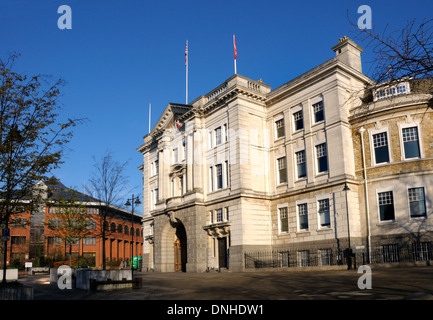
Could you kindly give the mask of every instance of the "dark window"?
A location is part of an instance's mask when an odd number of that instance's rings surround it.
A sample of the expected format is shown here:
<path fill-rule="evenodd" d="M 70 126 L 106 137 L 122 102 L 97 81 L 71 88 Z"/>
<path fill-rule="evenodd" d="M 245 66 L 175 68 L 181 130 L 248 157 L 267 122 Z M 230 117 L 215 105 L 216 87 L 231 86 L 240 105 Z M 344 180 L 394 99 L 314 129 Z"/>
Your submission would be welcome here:
<path fill-rule="evenodd" d="M 304 150 L 296 153 L 297 174 L 298 179 L 306 177 L 306 165 L 305 152 Z"/>
<path fill-rule="evenodd" d="M 392 191 L 388 191 L 386 192 L 378 193 L 378 197 L 380 214 L 380 220 L 383 221 L 394 220 L 394 212 L 393 197 L 393 193 Z"/>
<path fill-rule="evenodd" d="M 308 230 L 308 213 L 307 204 L 306 203 L 298 205 L 299 224 L 299 229 L 302 230 Z"/>
<path fill-rule="evenodd" d="M 403 140 L 404 146 L 405 157 L 406 159 L 411 158 L 419 158 L 420 156 L 419 140 L 417 127 L 413 127 L 409 128 L 404 128 L 402 131 Z"/>
<path fill-rule="evenodd" d="M 387 132 L 377 134 L 373 135 L 373 140 L 375 156 L 375 160 L 376 164 L 389 162 L 388 144 L 387 137 Z"/>
<path fill-rule="evenodd" d="M 282 157 L 277 160 L 278 172 L 278 183 L 287 183 L 287 176 L 286 161 L 286 157 Z"/>
<path fill-rule="evenodd" d="M 280 232 L 288 232 L 288 208 L 286 207 L 282 207 L 284 208 L 279 208 L 280 226 Z"/>
<path fill-rule="evenodd" d="M 222 168 L 222 164 L 218 164 L 217 166 L 216 164 L 216 177 L 217 189 L 222 189 L 223 187 L 223 177 Z"/>
<path fill-rule="evenodd" d="M 323 105 L 323 101 L 321 101 L 313 105 L 314 121 L 316 123 L 324 120 L 324 114 Z"/>
<path fill-rule="evenodd" d="M 408 189 L 409 202 L 410 206 L 410 216 L 413 217 L 425 217 L 426 215 L 426 210 L 424 193 L 424 189 L 423 187 L 419 187 L 417 188 L 412 188 Z"/>
<path fill-rule="evenodd" d="M 293 115 L 294 123 L 294 128 L 296 130 L 294 131 L 303 129 L 303 117 L 302 110 L 299 111 L 294 113 Z"/>
<path fill-rule="evenodd" d="M 317 169 L 318 173 L 328 171 L 327 149 L 327 148 L 326 144 L 321 144 L 316 146 L 317 165 L 318 167 Z"/>
<path fill-rule="evenodd" d="M 285 131 L 284 120 L 285 119 L 280 119 L 275 122 L 276 130 L 276 138 L 279 138 L 284 136 L 285 134 L 284 129 Z"/>

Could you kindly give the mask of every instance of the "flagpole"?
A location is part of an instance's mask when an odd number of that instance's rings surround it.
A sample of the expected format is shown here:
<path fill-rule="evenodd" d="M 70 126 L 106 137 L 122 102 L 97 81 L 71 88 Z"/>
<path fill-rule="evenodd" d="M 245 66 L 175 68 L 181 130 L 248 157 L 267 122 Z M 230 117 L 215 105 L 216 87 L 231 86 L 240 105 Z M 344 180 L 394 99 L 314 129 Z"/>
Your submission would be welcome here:
<path fill-rule="evenodd" d="M 233 35 L 233 39 L 234 53 L 234 69 L 236 75 L 237 73 L 237 67 L 236 65 L 237 51 L 235 37 L 234 33 Z"/>
<path fill-rule="evenodd" d="M 188 104 L 188 40 L 186 40 L 185 58 L 186 75 L 186 100 L 185 104 Z"/>
<path fill-rule="evenodd" d="M 149 133 L 150 135 L 151 127 L 151 103 L 149 103 Z"/>

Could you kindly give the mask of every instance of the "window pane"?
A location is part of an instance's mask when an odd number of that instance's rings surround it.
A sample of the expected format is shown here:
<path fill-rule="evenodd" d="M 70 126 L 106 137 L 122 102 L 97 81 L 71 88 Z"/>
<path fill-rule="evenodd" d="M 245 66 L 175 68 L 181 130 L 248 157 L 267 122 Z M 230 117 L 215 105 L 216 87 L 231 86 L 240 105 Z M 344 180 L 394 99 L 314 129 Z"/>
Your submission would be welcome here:
<path fill-rule="evenodd" d="M 215 140 L 217 145 L 220 144 L 221 144 L 221 127 L 217 127 L 219 128 L 215 129 Z"/>
<path fill-rule="evenodd" d="M 298 178 L 301 178 L 306 177 L 306 170 L 305 155 L 305 151 L 301 151 L 296 153 L 297 170 L 297 174 Z"/>
<path fill-rule="evenodd" d="M 321 100 L 320 102 L 313 105 L 314 118 L 315 122 L 316 123 L 324 120 L 323 102 Z"/>
<path fill-rule="evenodd" d="M 422 187 L 418 188 L 412 188 L 408 190 L 409 199 L 410 207 L 410 213 L 411 217 L 421 217 L 426 216 L 426 211 L 424 195 L 424 189 L 425 188 Z"/>
<path fill-rule="evenodd" d="M 417 127 L 413 127 L 409 128 L 404 128 L 402 131 L 402 135 L 404 144 L 405 154 L 405 158 L 419 158 L 420 156 L 419 142 L 418 133 Z"/>
<path fill-rule="evenodd" d="M 287 207 L 285 207 L 279 209 L 280 219 L 280 231 L 283 232 L 288 232 L 288 216 L 287 211 L 288 211 Z"/>
<path fill-rule="evenodd" d="M 303 129 L 303 119 L 302 110 L 293 114 L 294 124 L 295 130 L 298 130 Z"/>
<path fill-rule="evenodd" d="M 375 157 L 376 163 L 382 163 L 389 162 L 388 144 L 387 140 L 387 136 L 386 132 L 385 132 L 374 135 L 373 136 L 373 141 L 375 152 Z"/>
<path fill-rule="evenodd" d="M 222 179 L 223 179 L 222 169 L 222 165 L 220 164 L 218 165 L 216 165 L 216 169 L 217 183 L 217 188 L 220 189 L 223 187 L 223 183 Z"/>
<path fill-rule="evenodd" d="M 223 220 L 223 212 L 222 207 L 221 209 L 217 209 L 216 212 L 217 223 L 218 222 L 222 222 Z"/>
<path fill-rule="evenodd" d="M 320 225 L 323 227 L 329 227 L 330 225 L 330 220 L 329 203 L 329 199 L 318 200 L 319 210 Z"/>
<path fill-rule="evenodd" d="M 284 130 L 284 119 L 281 119 L 275 122 L 276 128 L 277 139 L 278 138 L 279 138 L 285 135 Z"/>
<path fill-rule="evenodd" d="M 307 204 L 301 204 L 299 205 L 298 205 L 299 223 L 299 229 L 302 230 L 307 230 L 308 228 L 308 215 Z"/>
<path fill-rule="evenodd" d="M 319 173 L 328 171 L 327 153 L 327 149 L 326 144 L 322 144 L 317 146 L 316 145 L 316 149 L 317 161 L 318 169 L 317 169 Z"/>
<path fill-rule="evenodd" d="M 388 192 L 378 193 L 379 204 L 380 216 L 380 220 L 382 221 L 393 220 L 394 218 L 394 210 L 393 199 L 393 195 L 392 190 Z"/>
<path fill-rule="evenodd" d="M 286 157 L 282 157 L 284 158 L 280 158 L 277 160 L 278 164 L 278 172 L 279 178 L 278 182 L 281 183 L 286 183 L 287 181 L 286 161 Z"/>

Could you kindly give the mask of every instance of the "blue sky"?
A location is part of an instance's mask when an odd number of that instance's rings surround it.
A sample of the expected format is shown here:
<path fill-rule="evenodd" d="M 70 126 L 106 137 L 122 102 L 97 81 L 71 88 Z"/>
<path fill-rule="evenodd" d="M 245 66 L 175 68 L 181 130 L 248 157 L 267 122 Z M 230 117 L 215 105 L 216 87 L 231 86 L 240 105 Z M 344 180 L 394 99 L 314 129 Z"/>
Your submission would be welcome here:
<path fill-rule="evenodd" d="M 356 38 L 357 29 L 349 24 L 348 17 L 356 23 L 361 14 L 357 13 L 358 7 L 365 4 L 371 7 L 374 28 L 382 32 L 387 25 L 389 30 L 400 29 L 408 20 L 431 18 L 433 10 L 433 0 L 397 1 L 366 1 L 344 0 L 322 1 L 205 1 L 91 0 L 1 0 L 0 6 L 0 57 L 5 58 L 13 51 L 22 53 L 15 70 L 31 75 L 41 73 L 64 79 L 67 85 L 62 88 L 62 117 L 87 117 L 88 122 L 76 128 L 62 167 L 52 173 L 66 185 L 81 191 L 93 171 L 93 156 L 99 158 L 109 149 L 118 161 L 128 161 L 127 173 L 132 193 L 142 195 L 142 178 L 138 167 L 142 162 L 141 155 L 136 150 L 148 132 L 148 107 L 152 104 L 151 124 L 155 123 L 169 102 L 185 103 L 185 74 L 184 57 L 185 41 L 189 41 L 189 101 L 209 92 L 234 74 L 232 37 L 235 33 L 238 53 L 237 72 L 252 79 L 261 79 L 272 88 L 276 88 L 334 56 L 331 49 L 343 35 Z M 56 24 L 61 15 L 56 11 L 60 5 L 69 5 L 72 11 L 72 30 L 60 30 Z M 368 61 L 372 60 L 371 51 L 362 41 L 356 41 L 366 49 L 362 55 L 364 72 L 368 72 Z"/>

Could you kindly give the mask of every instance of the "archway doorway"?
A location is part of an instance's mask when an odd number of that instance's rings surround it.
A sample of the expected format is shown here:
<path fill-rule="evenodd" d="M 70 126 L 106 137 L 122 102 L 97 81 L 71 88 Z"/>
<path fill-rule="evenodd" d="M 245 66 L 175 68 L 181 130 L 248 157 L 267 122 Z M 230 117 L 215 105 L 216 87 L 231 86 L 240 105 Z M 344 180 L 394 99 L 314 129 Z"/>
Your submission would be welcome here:
<path fill-rule="evenodd" d="M 186 231 L 184 225 L 180 221 L 176 227 L 176 231 L 175 250 L 175 271 L 179 271 L 186 272 L 187 256 L 187 240 Z"/>

